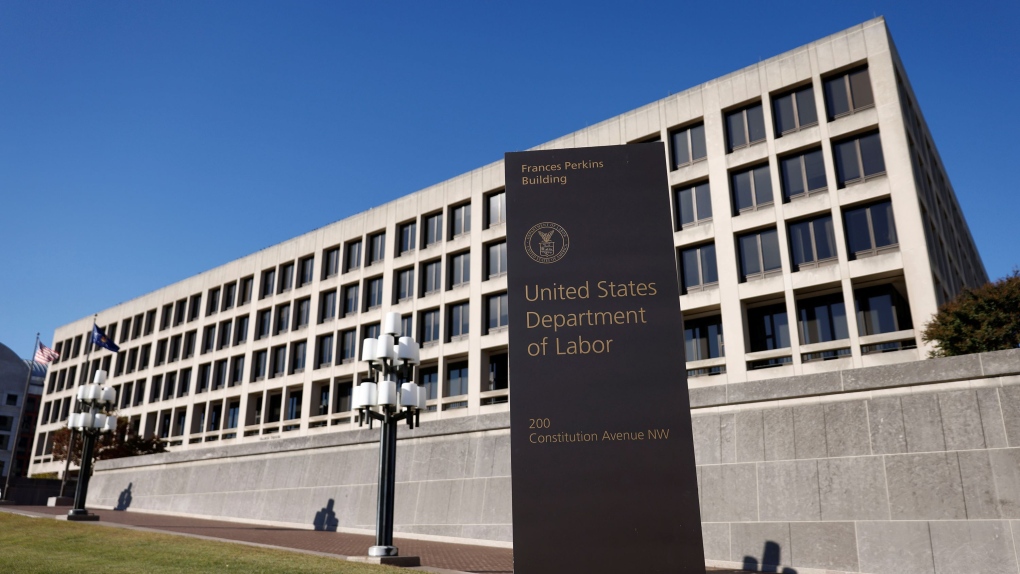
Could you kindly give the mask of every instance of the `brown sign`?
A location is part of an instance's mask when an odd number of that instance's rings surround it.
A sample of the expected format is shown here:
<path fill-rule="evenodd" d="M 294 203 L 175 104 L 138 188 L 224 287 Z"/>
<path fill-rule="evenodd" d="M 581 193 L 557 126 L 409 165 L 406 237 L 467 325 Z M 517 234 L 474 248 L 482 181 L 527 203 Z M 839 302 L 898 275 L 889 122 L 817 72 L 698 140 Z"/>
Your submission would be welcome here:
<path fill-rule="evenodd" d="M 704 573 L 705 568 L 685 364 L 684 347 L 664 150 L 661 143 L 514 153 L 506 153 L 507 236 L 510 337 L 512 476 L 515 573 L 522 574 L 607 573 Z"/>

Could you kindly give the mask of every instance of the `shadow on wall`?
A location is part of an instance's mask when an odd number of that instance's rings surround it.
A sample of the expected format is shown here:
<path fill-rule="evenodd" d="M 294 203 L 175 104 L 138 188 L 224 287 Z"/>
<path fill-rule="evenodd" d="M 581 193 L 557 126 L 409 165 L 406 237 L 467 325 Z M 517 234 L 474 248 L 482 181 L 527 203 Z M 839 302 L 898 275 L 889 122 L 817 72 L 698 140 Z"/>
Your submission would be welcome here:
<path fill-rule="evenodd" d="M 118 498 L 118 503 L 114 510 L 120 511 L 124 511 L 131 505 L 132 499 L 131 488 L 132 490 L 133 483 L 129 483 L 127 487 L 121 492 Z"/>
<path fill-rule="evenodd" d="M 777 569 L 781 561 L 781 548 L 779 544 L 773 541 L 766 541 L 760 566 L 758 561 L 755 557 L 749 556 L 744 557 L 742 569 L 746 571 L 759 572 L 767 572 L 785 574 L 797 574 L 797 571 L 791 568 L 784 567 L 781 571 Z"/>
<path fill-rule="evenodd" d="M 333 509 L 335 504 L 334 499 L 330 498 L 325 507 L 317 512 L 313 520 L 313 526 L 316 531 L 325 531 L 336 532 L 338 527 L 338 520 L 335 512 Z"/>

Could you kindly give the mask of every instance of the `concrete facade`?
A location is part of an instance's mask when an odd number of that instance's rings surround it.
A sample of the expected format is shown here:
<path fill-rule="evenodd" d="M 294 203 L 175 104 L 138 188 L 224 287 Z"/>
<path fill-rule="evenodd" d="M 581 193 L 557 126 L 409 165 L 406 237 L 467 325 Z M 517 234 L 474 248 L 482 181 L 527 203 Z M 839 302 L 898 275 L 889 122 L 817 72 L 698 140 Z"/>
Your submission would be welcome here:
<path fill-rule="evenodd" d="M 29 466 L 30 444 L 33 439 L 40 398 L 42 394 L 42 383 L 45 378 L 46 368 L 22 359 L 12 350 L 0 343 L 0 489 L 4 479 L 12 466 L 12 461 L 16 452 L 18 461 L 14 476 L 25 476 Z M 34 370 L 28 389 L 28 395 L 26 398 L 26 379 L 29 375 L 30 365 Z M 27 424 L 21 420 L 23 405 Z"/>

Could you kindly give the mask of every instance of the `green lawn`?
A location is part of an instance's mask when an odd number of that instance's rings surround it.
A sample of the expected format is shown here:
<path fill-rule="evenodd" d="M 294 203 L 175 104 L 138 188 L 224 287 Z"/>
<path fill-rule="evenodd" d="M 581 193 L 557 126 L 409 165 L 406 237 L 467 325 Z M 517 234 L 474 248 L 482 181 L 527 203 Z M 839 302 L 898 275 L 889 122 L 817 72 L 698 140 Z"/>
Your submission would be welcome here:
<path fill-rule="evenodd" d="M 93 524 L 71 523 L 50 518 L 33 518 L 0 512 L 0 573 L 69 574 L 158 573 L 253 573 L 406 574 L 407 570 L 354 563 L 330 558 L 222 542 L 209 541 L 182 536 L 145 532 Z"/>

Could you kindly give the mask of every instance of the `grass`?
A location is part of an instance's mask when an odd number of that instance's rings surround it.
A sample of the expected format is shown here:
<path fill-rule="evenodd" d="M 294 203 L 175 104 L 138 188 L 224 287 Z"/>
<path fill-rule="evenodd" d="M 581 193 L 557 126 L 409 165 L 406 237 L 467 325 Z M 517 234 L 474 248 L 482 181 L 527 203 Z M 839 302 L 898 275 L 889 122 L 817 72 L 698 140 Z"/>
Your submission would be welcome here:
<path fill-rule="evenodd" d="M 194 538 L 97 525 L 59 521 L 52 518 L 33 518 L 7 513 L 0 513 L 0 572 L 23 574 L 101 574 L 225 573 L 363 574 L 395 574 L 408 572 L 397 568 L 354 563 L 332 558 Z"/>

